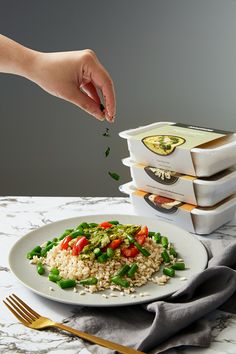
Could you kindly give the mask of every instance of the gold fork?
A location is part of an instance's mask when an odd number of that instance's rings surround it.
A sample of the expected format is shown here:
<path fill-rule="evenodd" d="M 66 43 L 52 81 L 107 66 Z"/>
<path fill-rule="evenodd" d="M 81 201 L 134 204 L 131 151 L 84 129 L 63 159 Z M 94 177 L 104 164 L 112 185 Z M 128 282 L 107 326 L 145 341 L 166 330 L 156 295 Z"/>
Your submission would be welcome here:
<path fill-rule="evenodd" d="M 57 323 L 47 318 L 42 316 L 35 311 L 30 307 L 27 304 L 14 294 L 13 294 L 6 298 L 6 301 L 3 300 L 4 303 L 8 308 L 15 316 L 18 320 L 26 326 L 33 329 L 44 329 L 50 327 L 56 327 L 63 330 L 67 331 L 83 339 L 110 349 L 112 349 L 124 354 L 146 354 L 137 350 L 112 342 L 104 339 L 72 328 L 60 323 Z"/>

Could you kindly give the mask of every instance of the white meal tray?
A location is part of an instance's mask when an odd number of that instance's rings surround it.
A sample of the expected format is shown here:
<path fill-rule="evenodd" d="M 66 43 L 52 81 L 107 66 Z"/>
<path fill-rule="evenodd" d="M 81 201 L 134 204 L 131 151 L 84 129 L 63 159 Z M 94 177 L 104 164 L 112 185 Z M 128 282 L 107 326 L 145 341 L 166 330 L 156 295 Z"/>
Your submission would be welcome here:
<path fill-rule="evenodd" d="M 137 215 L 157 217 L 157 218 L 177 225 L 183 228 L 187 231 L 205 235 L 209 234 L 224 224 L 232 220 L 234 217 L 236 210 L 236 194 L 233 195 L 227 198 L 213 207 L 204 208 L 195 206 L 189 204 L 175 205 L 168 209 L 163 209 L 163 203 L 161 207 L 156 204 L 151 204 L 149 197 L 157 197 L 156 195 L 147 193 L 136 189 L 131 182 L 128 183 L 120 186 L 120 191 L 126 194 L 130 195 L 131 200 L 134 210 Z"/>
<path fill-rule="evenodd" d="M 176 157 L 178 168 L 172 168 L 172 170 L 183 174 L 192 175 L 200 177 L 207 177 L 215 174 L 236 164 L 236 134 L 234 133 L 208 143 L 204 148 L 192 148 L 191 151 L 192 160 L 195 172 L 191 173 L 190 169 L 183 165 L 183 160 Z M 151 166 L 159 168 L 166 168 L 161 166 L 157 155 L 145 147 L 141 140 L 135 139 L 135 136 L 144 133 L 149 133 L 153 129 L 161 127 L 165 125 L 171 125 L 176 124 L 173 122 L 159 122 L 137 128 L 124 131 L 119 134 L 122 138 L 128 139 L 127 140 L 131 159 L 136 162 L 141 163 L 147 166 Z M 176 156 L 181 156 L 179 155 L 180 150 L 176 154 Z M 166 156 L 166 161 L 168 161 L 168 156 Z"/>
<path fill-rule="evenodd" d="M 188 203 L 204 207 L 213 206 L 234 193 L 236 193 L 236 167 L 222 171 L 210 177 L 204 178 L 196 178 L 189 176 L 181 175 L 174 172 L 168 171 L 147 166 L 133 162 L 129 157 L 122 160 L 124 165 L 130 167 L 131 176 L 133 185 L 138 189 L 151 193 L 157 194 Z"/>

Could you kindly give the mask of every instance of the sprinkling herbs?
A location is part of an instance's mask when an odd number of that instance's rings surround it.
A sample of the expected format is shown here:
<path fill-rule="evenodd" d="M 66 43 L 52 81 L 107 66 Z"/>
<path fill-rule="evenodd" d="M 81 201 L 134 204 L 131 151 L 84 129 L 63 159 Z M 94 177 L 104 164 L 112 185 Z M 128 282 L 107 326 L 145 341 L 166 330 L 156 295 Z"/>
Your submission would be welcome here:
<path fill-rule="evenodd" d="M 120 178 L 120 177 L 117 173 L 113 172 L 108 172 L 108 173 L 113 179 L 118 181 Z"/>
<path fill-rule="evenodd" d="M 109 154 L 111 149 L 109 148 L 111 147 L 108 147 L 105 152 L 105 154 L 106 158 Z"/>
<path fill-rule="evenodd" d="M 102 135 L 106 137 L 110 137 L 109 130 L 109 128 L 106 128 L 106 130 Z"/>

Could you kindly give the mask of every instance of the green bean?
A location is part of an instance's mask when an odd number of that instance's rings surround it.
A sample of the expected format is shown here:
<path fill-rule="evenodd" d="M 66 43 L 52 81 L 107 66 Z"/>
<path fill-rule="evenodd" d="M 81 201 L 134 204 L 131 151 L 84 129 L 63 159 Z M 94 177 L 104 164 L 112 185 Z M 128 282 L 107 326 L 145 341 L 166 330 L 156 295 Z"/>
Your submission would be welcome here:
<path fill-rule="evenodd" d="M 51 243 L 44 248 L 42 249 L 41 254 L 42 257 L 45 257 L 48 251 L 52 248 L 54 248 L 52 247 L 56 244 L 52 242 L 53 243 Z"/>
<path fill-rule="evenodd" d="M 91 278 L 83 279 L 79 282 L 81 285 L 96 285 L 98 281 L 99 280 L 95 277 L 89 277 Z"/>
<path fill-rule="evenodd" d="M 89 223 L 88 226 L 89 224 L 89 228 L 93 228 L 98 226 L 98 224 L 96 223 Z"/>
<path fill-rule="evenodd" d="M 127 234 L 127 237 L 130 243 L 134 243 L 135 241 L 135 240 L 131 235 Z"/>
<path fill-rule="evenodd" d="M 27 259 L 32 259 L 34 255 L 35 256 L 40 256 L 41 254 L 41 250 L 43 249 L 39 246 L 36 246 L 33 250 L 27 253 Z"/>
<path fill-rule="evenodd" d="M 75 287 L 76 285 L 76 281 L 73 279 L 62 279 L 58 281 L 57 280 L 57 284 L 63 289 L 66 288 Z"/>
<path fill-rule="evenodd" d="M 142 247 L 139 243 L 135 241 L 134 244 L 142 254 L 146 257 L 150 256 L 150 252 L 146 249 Z"/>
<path fill-rule="evenodd" d="M 165 263 L 169 263 L 170 262 L 170 258 L 168 253 L 165 249 L 161 254 L 162 257 Z"/>
<path fill-rule="evenodd" d="M 161 243 L 161 235 L 158 231 L 158 233 L 155 233 L 153 237 L 152 236 L 153 241 L 155 241 L 157 243 Z"/>
<path fill-rule="evenodd" d="M 111 282 L 122 287 L 128 288 L 130 284 L 128 280 L 127 282 L 127 280 L 122 278 L 119 276 L 115 276 L 111 278 Z"/>
<path fill-rule="evenodd" d="M 164 274 L 170 277 L 174 277 L 175 275 L 175 270 L 172 268 L 164 268 L 163 271 Z"/>
<path fill-rule="evenodd" d="M 52 242 L 58 242 L 58 238 L 53 238 Z"/>
<path fill-rule="evenodd" d="M 80 226 L 79 225 L 76 229 L 76 233 L 77 231 L 78 235 L 82 235 L 80 236 L 84 235 L 84 231 L 82 227 Z"/>
<path fill-rule="evenodd" d="M 148 233 L 148 237 L 153 237 L 155 234 L 155 232 L 153 232 L 149 231 Z"/>
<path fill-rule="evenodd" d="M 85 228 L 89 228 L 89 224 L 85 222 L 83 222 L 77 227 L 80 227 L 84 229 Z"/>
<path fill-rule="evenodd" d="M 177 257 L 177 253 L 175 249 L 173 248 L 175 247 L 170 247 L 169 252 L 169 254 L 173 256 L 175 259 Z"/>
<path fill-rule="evenodd" d="M 128 264 L 124 264 L 118 271 L 116 274 L 116 276 L 123 276 L 128 273 L 129 269 L 130 271 L 130 266 Z"/>
<path fill-rule="evenodd" d="M 70 234 L 73 230 L 74 229 L 69 229 L 65 230 L 65 231 L 62 235 L 58 237 L 59 242 L 60 241 Z"/>
<path fill-rule="evenodd" d="M 113 221 L 109 221 L 107 222 L 114 225 L 118 225 L 119 223 L 119 221 L 115 220 L 111 220 Z"/>
<path fill-rule="evenodd" d="M 59 270 L 58 269 L 54 267 L 54 269 L 53 267 L 50 271 L 51 274 L 59 275 Z"/>
<path fill-rule="evenodd" d="M 172 264 L 171 268 L 175 269 L 176 270 L 184 270 L 185 268 L 185 263 L 183 262 L 177 262 L 173 264 Z"/>
<path fill-rule="evenodd" d="M 53 282 L 57 282 L 61 280 L 61 276 L 56 274 L 50 273 L 49 272 L 48 279 Z"/>
<path fill-rule="evenodd" d="M 138 265 L 135 263 L 133 263 L 130 268 L 127 274 L 128 276 L 128 277 L 132 278 L 137 270 L 138 270 Z"/>
<path fill-rule="evenodd" d="M 80 230 L 75 230 L 77 231 L 74 231 L 69 235 L 73 238 L 77 238 L 75 237 L 82 236 L 83 235 L 83 231 L 82 234 Z"/>
<path fill-rule="evenodd" d="M 113 257 L 115 252 L 114 251 L 112 248 L 108 247 L 106 251 L 107 255 L 109 258 Z"/>
<path fill-rule="evenodd" d="M 43 275 L 45 272 L 45 270 L 41 262 L 40 261 L 37 265 L 37 271 L 39 275 Z"/>
<path fill-rule="evenodd" d="M 99 255 L 97 259 L 99 263 L 105 263 L 107 261 L 108 257 L 106 253 L 102 253 L 100 256 Z"/>
<path fill-rule="evenodd" d="M 102 255 L 102 250 L 101 252 L 100 248 L 95 248 L 93 251 L 96 256 L 98 256 Z"/>
<path fill-rule="evenodd" d="M 49 240 L 48 242 L 47 240 L 46 246 L 50 245 L 50 244 L 53 242 Z"/>
<path fill-rule="evenodd" d="M 162 236 L 161 238 L 161 242 L 163 247 L 166 248 L 168 247 L 168 242 L 169 244 L 168 239 L 166 236 Z"/>

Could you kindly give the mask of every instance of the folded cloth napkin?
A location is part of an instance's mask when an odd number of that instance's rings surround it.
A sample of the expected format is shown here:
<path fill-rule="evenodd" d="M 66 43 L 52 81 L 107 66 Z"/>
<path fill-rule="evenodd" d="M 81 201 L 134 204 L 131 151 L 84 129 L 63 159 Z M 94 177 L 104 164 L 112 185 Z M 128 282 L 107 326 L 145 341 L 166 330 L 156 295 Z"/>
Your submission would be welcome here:
<path fill-rule="evenodd" d="M 212 253 L 208 242 L 203 242 L 208 250 L 209 258 L 208 268 L 196 276 L 185 286 L 167 298 L 144 305 L 129 306 L 125 307 L 93 308 L 83 308 L 76 310 L 76 323 L 80 329 L 118 343 L 132 347 L 144 352 L 155 354 L 163 352 L 168 349 L 180 346 L 196 346 L 205 347 L 210 345 L 211 337 L 211 327 L 209 321 L 206 316 L 216 309 L 220 309 L 229 312 L 236 313 L 236 242 L 231 242 L 220 254 L 215 247 Z M 95 345 L 91 345 L 87 347 L 93 353 L 102 354 L 115 353 L 112 351 Z M 221 247 L 223 243 L 218 243 Z"/>

